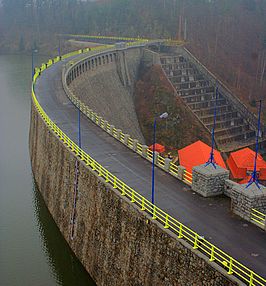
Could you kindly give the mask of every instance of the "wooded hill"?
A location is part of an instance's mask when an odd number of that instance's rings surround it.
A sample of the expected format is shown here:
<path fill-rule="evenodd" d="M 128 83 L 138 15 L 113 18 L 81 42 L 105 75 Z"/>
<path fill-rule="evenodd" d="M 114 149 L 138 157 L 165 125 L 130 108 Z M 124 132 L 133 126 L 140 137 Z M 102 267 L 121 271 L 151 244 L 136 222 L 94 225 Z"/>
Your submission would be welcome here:
<path fill-rule="evenodd" d="M 16 41 L 18 49 L 23 50 L 29 41 L 38 45 L 56 33 L 76 33 L 127 36 L 139 36 L 152 38 L 156 37 L 185 39 L 188 47 L 204 64 L 227 84 L 242 99 L 255 111 L 256 100 L 260 97 L 266 98 L 266 78 L 265 74 L 266 64 L 266 0 L 260 0 L 115 0 L 82 1 L 78 0 L 2 0 L 0 11 L 0 50 L 2 43 L 13 37 L 13 42 Z"/>

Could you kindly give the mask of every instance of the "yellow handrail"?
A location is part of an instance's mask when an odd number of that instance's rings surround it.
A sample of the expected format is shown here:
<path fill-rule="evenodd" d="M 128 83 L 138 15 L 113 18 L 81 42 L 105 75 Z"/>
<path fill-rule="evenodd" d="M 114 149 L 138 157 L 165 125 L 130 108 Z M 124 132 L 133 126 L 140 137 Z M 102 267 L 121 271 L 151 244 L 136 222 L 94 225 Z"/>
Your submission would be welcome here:
<path fill-rule="evenodd" d="M 98 119 L 99 115 L 95 112 L 94 112 L 73 94 L 66 84 L 67 95 L 72 102 L 91 120 L 94 122 L 104 130 L 110 134 L 115 138 L 126 145 L 128 147 L 143 157 L 145 157 L 143 154 L 144 148 L 140 143 L 137 143 L 135 147 L 134 143 L 134 139 L 130 137 L 125 141 L 123 137 L 117 136 L 115 126 L 111 131 L 110 124 L 106 121 L 108 125 L 98 124 Z M 178 166 L 171 162 L 171 165 L 169 166 L 169 170 L 165 168 L 165 159 L 159 155 L 155 163 L 161 168 L 165 171 L 174 176 L 177 177 L 178 171 Z M 192 185 L 192 174 L 187 172 L 182 178 L 178 178 L 188 185 Z M 152 162 L 153 158 L 153 154 L 152 150 L 151 150 L 146 147 L 146 155 L 146 159 Z M 139 45 L 139 42 L 134 42 L 132 43 L 127 43 L 137 46 Z M 76 65 L 77 64 L 87 59 L 86 58 L 79 61 L 77 61 Z M 102 49 L 102 47 L 98 47 L 93 49 L 96 50 Z M 75 68 L 75 65 L 72 65 L 71 68 Z M 92 57 L 97 55 L 93 54 Z M 109 45 L 105 47 L 110 47 Z M 67 71 L 70 72 L 70 69 Z"/>
<path fill-rule="evenodd" d="M 249 285 L 253 285 L 266 286 L 266 280 L 221 250 L 201 236 L 159 208 L 126 184 L 121 180 L 111 173 L 88 154 L 74 143 L 47 115 L 37 100 L 34 90 L 35 83 L 41 72 L 48 68 L 51 65 L 42 65 L 40 69 L 35 69 L 32 86 L 32 100 L 37 110 L 49 129 L 53 132 L 74 155 L 82 161 L 95 172 L 98 176 L 103 178 L 105 182 L 121 193 L 121 195 L 126 197 L 133 203 L 152 217 L 152 219 L 156 220 L 161 223 L 163 227 L 172 231 L 178 239 L 182 239 L 189 243 L 194 249 L 199 251 L 209 258 L 210 262 L 216 263 L 226 269 L 227 269 L 228 274 L 236 276 Z M 71 53 L 71 56 L 79 54 L 79 51 Z M 54 59 L 52 63 L 56 62 Z"/>
<path fill-rule="evenodd" d="M 266 214 L 263 213 L 255 209 L 252 209 L 251 214 L 251 221 L 253 221 L 260 225 L 260 226 L 265 227 L 266 227 Z"/>
<path fill-rule="evenodd" d="M 192 174 L 186 170 L 184 170 L 183 179 L 183 181 L 188 182 L 186 183 L 192 184 Z"/>
<path fill-rule="evenodd" d="M 116 40 L 121 41 L 138 42 L 147 42 L 151 40 L 143 38 L 130 37 L 132 38 L 126 37 L 108 36 L 86 35 L 81 35 L 67 34 L 62 36 L 67 36 L 75 38 L 82 38 L 93 39 L 97 39 Z"/>

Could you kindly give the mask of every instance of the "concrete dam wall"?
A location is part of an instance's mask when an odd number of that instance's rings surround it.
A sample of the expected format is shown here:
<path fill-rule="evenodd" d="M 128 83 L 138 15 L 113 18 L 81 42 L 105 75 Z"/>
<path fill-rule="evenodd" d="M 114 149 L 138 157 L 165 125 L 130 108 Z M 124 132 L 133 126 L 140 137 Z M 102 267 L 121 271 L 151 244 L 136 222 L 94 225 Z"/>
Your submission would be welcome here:
<path fill-rule="evenodd" d="M 37 186 L 43 197 L 47 206 L 62 234 L 75 254 L 98 285 L 110 286 L 119 285 L 224 285 L 238 285 L 232 276 L 227 275 L 227 271 L 217 265 L 209 263 L 209 259 L 193 248 L 183 240 L 179 239 L 150 216 L 142 211 L 109 185 L 71 151 L 53 132 L 43 120 L 33 103 L 31 114 L 30 139 L 30 153 L 32 165 L 32 169 Z M 78 198 L 76 202 L 76 210 L 74 228 L 71 222 L 74 197 L 74 186 L 76 180 L 78 187 Z M 118 122 L 117 127 L 127 130 Z"/>
<path fill-rule="evenodd" d="M 88 62 L 89 68 L 86 69 L 70 83 L 69 87 L 76 96 L 89 107 L 111 123 L 113 125 L 127 133 L 141 142 L 144 143 L 144 138 L 141 132 L 137 117 L 135 110 L 133 94 L 134 86 L 137 76 L 139 67 L 143 52 L 142 48 L 133 48 L 135 49 L 130 49 L 112 52 L 107 55 L 100 54 L 91 58 Z"/>
<path fill-rule="evenodd" d="M 79 161 L 79 176 L 78 180 L 79 196 L 77 202 L 76 220 L 73 241 L 70 237 L 71 227 L 70 221 L 73 203 L 76 158 L 54 134 L 49 130 L 36 110 L 32 105 L 30 136 L 30 152 L 33 172 L 36 184 L 44 199 L 47 206 L 62 234 L 75 254 L 98 285 L 184 285 L 238 285 L 229 280 L 226 276 L 226 271 L 218 267 L 216 269 L 208 263 L 208 259 L 196 252 L 186 242 L 176 239 L 172 233 L 164 229 L 160 224 L 153 220 L 131 204 L 114 189 L 106 186 L 105 181 L 97 176 L 93 171 Z"/>

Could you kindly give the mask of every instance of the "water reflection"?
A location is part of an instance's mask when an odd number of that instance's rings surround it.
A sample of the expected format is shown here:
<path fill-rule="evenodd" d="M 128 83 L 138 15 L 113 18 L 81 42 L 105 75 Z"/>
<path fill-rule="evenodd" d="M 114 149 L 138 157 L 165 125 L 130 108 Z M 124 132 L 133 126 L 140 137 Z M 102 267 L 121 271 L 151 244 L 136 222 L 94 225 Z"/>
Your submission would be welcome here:
<path fill-rule="evenodd" d="M 93 286 L 96 285 L 90 278 L 85 270 L 74 254 L 71 250 L 67 243 L 64 239 L 50 214 L 40 193 L 37 189 L 34 189 L 34 204 L 36 219 L 43 244 L 43 247 L 49 261 L 49 265 L 53 268 L 53 272 L 57 281 L 59 285 L 69 286 L 78 285 L 80 286 L 85 285 Z"/>
<path fill-rule="evenodd" d="M 54 223 L 37 191 L 33 190 L 31 168 L 29 157 L 28 138 L 29 130 L 30 106 L 31 57 L 18 55 L 0 55 L 0 182 L 0 286 L 48 286 L 69 285 L 73 286 L 80 285 L 94 285 L 90 278 L 81 265 L 75 258 Z M 39 63 L 46 60 L 39 55 L 35 59 Z"/>

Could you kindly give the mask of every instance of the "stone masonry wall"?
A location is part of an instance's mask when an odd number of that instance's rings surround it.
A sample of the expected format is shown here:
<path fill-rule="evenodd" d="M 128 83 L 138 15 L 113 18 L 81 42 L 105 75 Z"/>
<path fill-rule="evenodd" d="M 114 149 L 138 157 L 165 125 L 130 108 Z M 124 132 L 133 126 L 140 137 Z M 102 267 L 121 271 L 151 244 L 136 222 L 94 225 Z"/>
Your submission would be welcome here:
<path fill-rule="evenodd" d="M 234 213 L 249 221 L 251 220 L 251 217 L 252 209 L 255 209 L 265 214 L 266 210 L 266 188 L 262 186 L 261 185 L 261 189 L 258 189 L 256 185 L 254 184 L 247 188 L 246 189 L 246 185 L 234 185 L 231 190 L 231 208 Z"/>
<path fill-rule="evenodd" d="M 177 240 L 172 234 L 139 210 L 122 197 L 113 189 L 106 186 L 103 180 L 98 177 L 81 162 L 80 169 L 78 190 L 77 213 L 74 239 L 70 240 L 70 220 L 73 202 L 75 157 L 48 129 L 33 106 L 31 116 L 30 141 L 30 153 L 34 178 L 47 206 L 62 234 L 76 255 L 98 285 L 108 286 L 149 285 L 157 286 L 166 285 L 170 286 L 179 285 L 215 285 L 219 286 L 238 285 L 237 281 L 233 282 L 228 277 L 225 270 L 212 264 L 197 251 L 193 249 L 182 240 Z"/>
<path fill-rule="evenodd" d="M 140 129 L 138 120 L 136 115 L 133 96 L 133 89 L 138 74 L 138 70 L 143 51 L 139 48 L 124 50 L 125 56 L 124 58 L 119 50 L 119 63 L 115 61 L 97 67 L 84 73 L 72 82 L 69 87 L 78 98 L 110 123 L 120 129 L 125 133 L 130 134 L 133 138 L 138 139 L 141 143 L 145 143 L 144 138 Z M 125 86 L 118 71 L 122 71 L 125 72 L 125 68 L 130 79 L 130 85 Z M 123 68 L 119 67 L 123 64 Z"/>
<path fill-rule="evenodd" d="M 215 169 L 210 163 L 207 167 L 206 164 L 202 164 L 204 165 L 197 166 L 193 168 L 192 176 L 193 176 L 192 186 L 192 190 L 200 194 L 205 197 L 210 197 L 220 195 L 224 193 L 225 185 L 225 180 L 229 179 L 229 171 L 220 167 L 220 166 L 216 165 Z"/>

